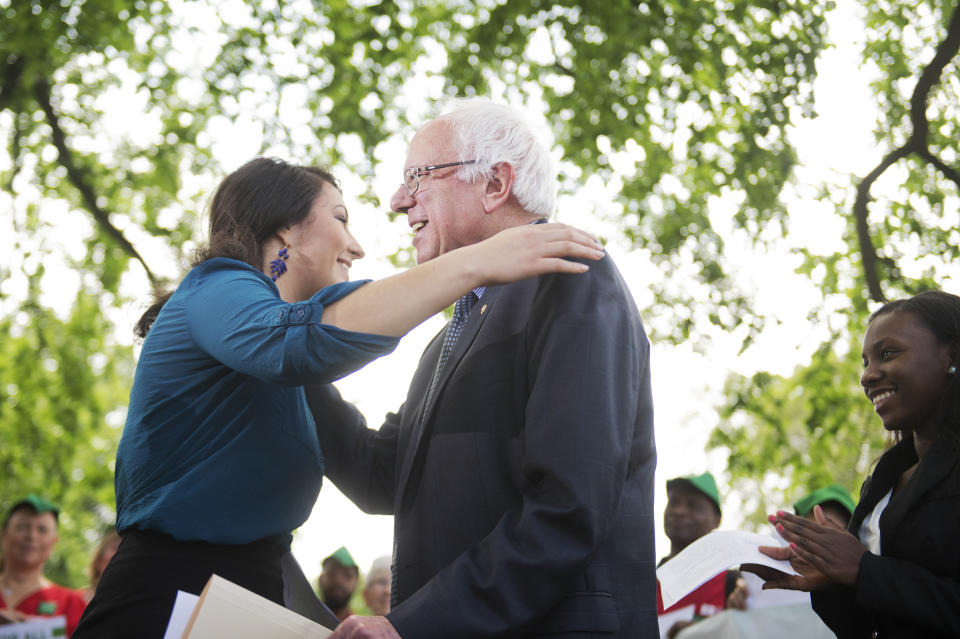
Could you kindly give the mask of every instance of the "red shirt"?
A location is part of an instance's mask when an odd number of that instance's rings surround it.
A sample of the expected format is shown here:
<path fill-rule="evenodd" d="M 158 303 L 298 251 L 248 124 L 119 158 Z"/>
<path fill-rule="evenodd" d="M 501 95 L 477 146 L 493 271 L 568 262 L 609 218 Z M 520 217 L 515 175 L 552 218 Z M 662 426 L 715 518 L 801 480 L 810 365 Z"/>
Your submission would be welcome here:
<path fill-rule="evenodd" d="M 657 597 L 658 615 L 694 605 L 694 618 L 708 617 L 724 609 L 726 605 L 726 590 L 727 570 L 715 576 L 682 598 L 669 608 L 664 611 L 660 590 L 660 586 L 658 581 Z"/>
<path fill-rule="evenodd" d="M 86 604 L 81 593 L 55 584 L 35 591 L 19 603 L 15 610 L 33 616 L 56 616 L 61 615 L 66 617 L 66 632 L 68 638 L 72 633 L 78 624 Z M 0 609 L 8 607 L 1 594 L 0 596 Z"/>

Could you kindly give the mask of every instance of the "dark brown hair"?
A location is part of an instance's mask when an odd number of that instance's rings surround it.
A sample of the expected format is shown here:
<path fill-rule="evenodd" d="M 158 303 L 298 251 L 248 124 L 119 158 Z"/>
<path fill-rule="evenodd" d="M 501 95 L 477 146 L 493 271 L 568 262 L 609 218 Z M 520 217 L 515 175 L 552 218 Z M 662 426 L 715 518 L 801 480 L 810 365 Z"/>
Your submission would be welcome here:
<path fill-rule="evenodd" d="M 338 181 L 327 169 L 321 167 L 296 165 L 274 158 L 259 157 L 248 162 L 223 179 L 212 198 L 210 205 L 209 244 L 198 251 L 192 265 L 195 266 L 209 259 L 224 257 L 243 261 L 260 271 L 263 263 L 263 245 L 278 229 L 298 223 L 308 216 L 325 183 L 340 189 Z M 156 293 L 154 302 L 135 325 L 134 331 L 137 336 L 144 338 L 172 291 Z"/>

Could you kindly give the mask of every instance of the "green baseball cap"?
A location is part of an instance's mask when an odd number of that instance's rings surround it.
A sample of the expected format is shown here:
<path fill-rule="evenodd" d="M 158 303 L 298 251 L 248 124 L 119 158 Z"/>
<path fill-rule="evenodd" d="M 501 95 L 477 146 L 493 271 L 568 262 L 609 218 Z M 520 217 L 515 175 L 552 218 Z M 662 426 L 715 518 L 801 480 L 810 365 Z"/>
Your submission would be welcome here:
<path fill-rule="evenodd" d="M 706 472 L 699 475 L 692 475 L 675 478 L 667 481 L 666 485 L 668 493 L 674 487 L 680 485 L 691 486 L 708 497 L 713 502 L 716 507 L 718 512 L 721 512 L 719 493 L 715 479 L 711 473 Z"/>
<path fill-rule="evenodd" d="M 823 504 L 832 501 L 839 503 L 842 506 L 852 515 L 855 508 L 855 503 L 846 488 L 840 484 L 835 483 L 818 489 L 800 499 L 794 504 L 794 508 L 797 515 L 802 516 L 806 516 L 813 510 L 814 506 Z"/>
<path fill-rule="evenodd" d="M 51 512 L 56 520 L 58 520 L 59 514 L 59 507 L 45 498 L 32 493 L 14 503 L 8 511 L 3 524 L 4 529 L 14 512 L 20 509 L 24 506 L 28 506 L 38 514 Z"/>
<path fill-rule="evenodd" d="M 347 549 L 342 546 L 329 556 L 323 560 L 323 564 L 332 559 L 336 561 L 345 567 L 352 568 L 358 568 L 357 564 Z"/>

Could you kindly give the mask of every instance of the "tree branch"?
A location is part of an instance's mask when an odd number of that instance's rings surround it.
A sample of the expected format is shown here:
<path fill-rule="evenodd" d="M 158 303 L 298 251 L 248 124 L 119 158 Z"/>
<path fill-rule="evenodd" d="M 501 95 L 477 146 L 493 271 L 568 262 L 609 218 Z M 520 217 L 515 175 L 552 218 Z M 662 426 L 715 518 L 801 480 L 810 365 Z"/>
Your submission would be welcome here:
<path fill-rule="evenodd" d="M 926 147 L 929 125 L 926 115 L 927 98 L 932 88 L 939 82 L 943 69 L 956 55 L 960 47 L 960 3 L 955 7 L 949 23 L 946 37 L 937 47 L 934 57 L 921 73 L 910 100 L 911 110 L 911 120 L 913 127 L 913 137 L 917 137 L 917 144 Z"/>
<path fill-rule="evenodd" d="M 917 152 L 920 156 L 939 170 L 948 179 L 954 182 L 960 190 L 960 172 L 946 164 L 939 157 L 935 155 L 925 147 Z"/>
<path fill-rule="evenodd" d="M 861 181 L 857 188 L 857 195 L 854 205 L 853 211 L 855 219 L 862 264 L 869 294 L 872 299 L 879 302 L 885 301 L 877 269 L 878 258 L 869 232 L 868 219 L 868 204 L 871 198 L 869 192 L 872 185 L 886 169 L 899 160 L 908 155 L 910 151 L 904 145 L 890 153 Z"/>
<path fill-rule="evenodd" d="M 9 152 L 11 163 L 11 170 L 4 188 L 12 194 L 14 193 L 14 182 L 22 166 L 21 152 L 22 146 L 21 147 L 22 134 L 21 125 L 19 117 L 15 114 L 9 146 Z"/>
<path fill-rule="evenodd" d="M 960 52 L 960 1 L 954 8 L 949 24 L 946 37 L 938 45 L 933 58 L 922 71 L 910 99 L 911 134 L 904 144 L 887 155 L 858 185 L 853 211 L 855 217 L 862 264 L 869 294 L 872 299 L 879 302 L 885 301 L 877 268 L 878 257 L 870 235 L 867 222 L 870 197 L 869 192 L 872 185 L 887 168 L 897 161 L 913 153 L 935 167 L 960 188 L 960 175 L 931 152 L 928 146 L 929 122 L 926 115 L 927 102 L 930 91 L 939 83 L 943 68 Z"/>
<path fill-rule="evenodd" d="M 102 229 L 119 244 L 124 251 L 141 263 L 152 285 L 157 288 L 159 283 L 144 259 L 122 233 L 110 222 L 108 213 L 97 204 L 95 192 L 74 160 L 70 149 L 67 145 L 65 136 L 51 102 L 49 86 L 42 77 L 34 85 L 35 96 L 45 114 L 52 131 L 53 142 L 58 151 L 59 162 L 67 171 L 69 180 L 80 193 L 84 203 Z"/>
<path fill-rule="evenodd" d="M 2 83 L 0 83 L 0 108 L 4 108 L 12 99 L 15 89 L 19 83 L 20 78 L 25 67 L 25 61 L 23 57 L 17 56 L 9 57 L 4 65 Z"/>

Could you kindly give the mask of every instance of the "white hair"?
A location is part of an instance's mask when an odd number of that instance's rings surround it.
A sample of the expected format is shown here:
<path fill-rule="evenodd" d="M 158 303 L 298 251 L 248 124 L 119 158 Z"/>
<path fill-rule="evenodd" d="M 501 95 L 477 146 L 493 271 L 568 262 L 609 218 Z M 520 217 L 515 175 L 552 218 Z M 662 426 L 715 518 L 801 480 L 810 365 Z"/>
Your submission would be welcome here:
<path fill-rule="evenodd" d="M 436 118 L 450 124 L 453 134 L 453 146 L 459 161 L 475 160 L 475 163 L 458 166 L 457 177 L 467 183 L 491 177 L 493 166 L 506 162 L 513 167 L 515 177 L 512 192 L 525 211 L 546 219 L 552 216 L 556 205 L 556 172 L 546 145 L 539 139 L 531 125 L 513 108 L 486 99 L 476 98 L 452 102 L 454 109 Z"/>
<path fill-rule="evenodd" d="M 391 556 L 381 556 L 374 560 L 366 576 L 366 580 L 367 586 L 378 572 L 386 572 L 389 576 L 391 572 Z"/>

